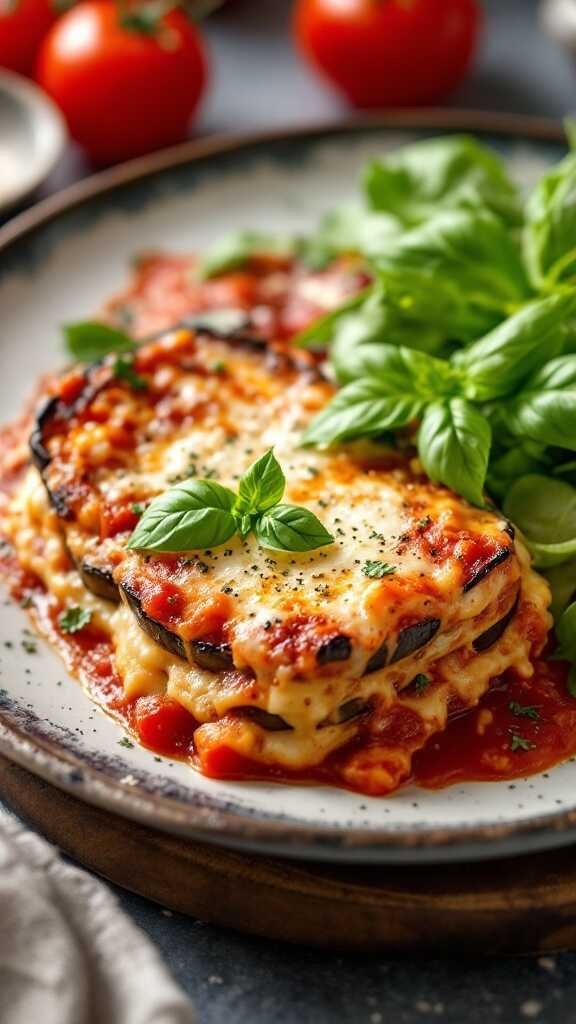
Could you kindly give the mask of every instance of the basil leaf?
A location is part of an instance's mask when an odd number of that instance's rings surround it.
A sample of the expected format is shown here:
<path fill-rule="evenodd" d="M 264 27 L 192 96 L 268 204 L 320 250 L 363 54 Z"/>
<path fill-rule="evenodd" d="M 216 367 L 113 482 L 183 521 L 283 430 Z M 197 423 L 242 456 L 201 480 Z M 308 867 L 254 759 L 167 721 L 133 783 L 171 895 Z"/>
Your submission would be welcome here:
<path fill-rule="evenodd" d="M 194 478 L 177 485 L 155 499 L 146 509 L 129 540 L 128 547 L 132 549 L 150 550 L 162 552 L 180 552 L 215 547 L 227 541 L 236 531 L 236 522 L 232 512 L 236 497 L 233 492 L 214 481 Z"/>
<path fill-rule="evenodd" d="M 576 313 L 576 294 L 564 294 L 552 296 L 529 304 L 499 325 L 490 333 L 476 342 L 457 357 L 457 364 L 466 374 L 465 395 L 475 401 L 485 401 L 510 394 L 520 382 L 563 351 L 566 337 L 566 320 Z"/>
<path fill-rule="evenodd" d="M 576 596 L 576 559 L 542 570 L 550 586 L 552 594 L 552 601 L 550 610 L 556 622 L 566 607 Z"/>
<path fill-rule="evenodd" d="M 113 370 L 115 377 L 125 381 L 135 390 L 146 390 L 148 386 L 147 380 L 135 371 L 132 357 L 126 356 L 118 355 L 113 366 Z"/>
<path fill-rule="evenodd" d="M 554 285 L 566 281 L 573 281 L 576 276 L 576 154 L 572 153 L 540 179 L 526 206 L 526 225 L 523 242 L 526 262 L 535 285 L 540 288 L 549 284 Z"/>
<path fill-rule="evenodd" d="M 505 513 L 523 532 L 534 559 L 535 566 L 548 567 L 560 564 L 576 556 L 576 488 L 564 481 L 537 474 L 530 474 L 517 480 L 510 489 L 505 499 L 503 507 Z"/>
<path fill-rule="evenodd" d="M 372 294 L 374 288 L 371 286 L 353 296 L 341 305 L 318 319 L 309 327 L 294 337 L 292 344 L 301 347 L 325 347 L 332 339 L 334 330 L 341 319 L 351 311 L 362 305 L 368 296 Z"/>
<path fill-rule="evenodd" d="M 425 470 L 432 481 L 442 483 L 463 496 L 472 504 L 481 507 L 485 505 L 483 492 L 491 443 L 491 426 L 481 412 L 462 398 L 454 397 L 443 402 L 436 402 L 429 405 L 424 414 L 418 436 L 418 452 Z"/>
<path fill-rule="evenodd" d="M 239 481 L 237 498 L 234 511 L 246 514 L 251 514 L 268 510 L 280 501 L 285 490 L 286 482 L 284 474 L 272 451 L 270 449 L 265 455 L 252 464 Z"/>
<path fill-rule="evenodd" d="M 66 347 L 69 353 L 76 359 L 83 362 L 94 362 L 113 352 L 126 352 L 133 351 L 136 347 L 135 343 L 126 333 L 96 321 L 85 321 L 66 325 L 63 328 Z"/>
<path fill-rule="evenodd" d="M 398 234 L 404 229 L 396 217 L 364 209 L 354 204 L 347 204 L 325 214 L 320 224 L 315 241 L 334 257 L 343 252 L 359 253 L 369 258 L 385 250 L 390 238 Z"/>
<path fill-rule="evenodd" d="M 451 273 L 430 271 L 424 263 L 410 266 L 403 259 L 398 266 L 379 260 L 376 269 L 379 282 L 387 294 L 402 311 L 402 318 L 419 329 L 424 325 L 441 331 L 447 341 L 465 345 L 486 333 L 499 323 L 504 315 L 499 304 L 490 299 L 487 307 L 481 300 L 472 302 L 468 293 Z M 412 342 L 411 347 L 422 347 Z"/>
<path fill-rule="evenodd" d="M 517 436 L 545 444 L 576 451 L 576 355 L 568 355 L 551 360 L 534 375 L 517 397 L 506 404 L 502 411 L 506 425 Z"/>
<path fill-rule="evenodd" d="M 576 602 L 572 602 L 564 611 L 556 625 L 556 635 L 558 642 L 558 646 L 554 654 L 555 659 L 566 660 L 576 664 Z"/>
<path fill-rule="evenodd" d="M 330 361 L 339 383 L 345 383 L 363 376 L 369 376 L 378 363 L 382 344 L 407 347 L 432 354 L 442 351 L 445 344 L 444 333 L 425 322 L 421 323 L 411 318 L 401 309 L 382 287 L 377 287 L 360 307 L 340 319 L 335 325 L 333 341 L 330 352 Z M 406 305 L 411 306 L 411 299 L 406 296 L 403 300 Z"/>
<path fill-rule="evenodd" d="M 376 380 L 365 378 L 349 384 L 339 391 L 327 406 L 311 423 L 305 432 L 302 440 L 305 445 L 323 445 L 350 440 L 361 437 L 376 437 L 388 431 L 404 425 L 420 416 L 424 402 L 412 393 L 391 393 L 380 378 Z"/>
<path fill-rule="evenodd" d="M 454 135 L 446 137 L 427 140 L 403 147 L 383 160 L 373 162 L 367 167 L 364 177 L 364 190 L 371 209 L 392 213 L 408 226 L 421 223 L 442 209 L 468 208 L 488 210 L 515 227 L 521 222 L 521 209 L 518 191 L 508 177 L 503 163 L 494 153 L 471 136 Z"/>
<path fill-rule="evenodd" d="M 334 539 L 317 518 L 310 510 L 293 505 L 281 504 L 265 512 L 256 523 L 254 529 L 259 543 L 264 547 L 284 551 L 304 552 L 333 543 Z"/>
<path fill-rule="evenodd" d="M 423 274 L 436 279 L 436 288 L 459 289 L 471 316 L 475 315 L 479 324 L 485 323 L 487 331 L 501 318 L 511 312 L 529 296 L 530 291 L 519 248 L 513 236 L 501 221 L 487 212 L 456 210 L 439 214 L 390 243 L 385 254 L 376 261 L 377 270 L 382 273 L 384 282 L 387 271 Z"/>
<path fill-rule="evenodd" d="M 544 463 L 522 447 L 518 446 L 510 449 L 498 457 L 490 460 L 487 479 L 487 489 L 492 496 L 502 501 L 507 494 L 513 482 L 519 478 L 528 474 L 543 472 L 546 468 Z"/>
<path fill-rule="evenodd" d="M 215 243 L 204 257 L 198 269 L 198 276 L 203 280 L 244 266 L 251 257 L 258 255 L 273 255 L 290 257 L 295 254 L 299 243 L 297 239 L 287 234 L 274 235 L 256 231 L 245 230 L 232 233 Z"/>
<path fill-rule="evenodd" d="M 436 358 L 426 353 L 400 346 L 396 348 L 388 344 L 366 346 L 358 355 L 358 377 L 368 378 L 373 377 L 383 393 L 400 396 L 410 394 L 423 399 L 432 400 L 443 395 L 449 395 L 458 391 L 461 379 L 459 371 L 454 369 L 448 361 Z"/>
<path fill-rule="evenodd" d="M 389 356 L 382 349 L 388 349 L 391 345 L 357 338 L 356 331 L 360 332 L 360 324 L 343 324 L 334 343 L 330 356 L 330 362 L 339 384 L 345 384 L 360 378 L 382 375 L 385 371 Z M 439 335 L 435 332 L 431 331 L 417 336 L 416 340 L 424 344 L 429 343 L 432 348 L 439 343 Z M 394 337 L 394 331 L 384 334 L 388 342 Z M 400 336 L 397 340 L 404 342 L 404 338 Z M 445 363 L 449 374 L 450 368 L 449 364 Z M 428 355 L 425 349 L 421 354 Z M 406 331 L 408 335 L 414 332 Z"/>

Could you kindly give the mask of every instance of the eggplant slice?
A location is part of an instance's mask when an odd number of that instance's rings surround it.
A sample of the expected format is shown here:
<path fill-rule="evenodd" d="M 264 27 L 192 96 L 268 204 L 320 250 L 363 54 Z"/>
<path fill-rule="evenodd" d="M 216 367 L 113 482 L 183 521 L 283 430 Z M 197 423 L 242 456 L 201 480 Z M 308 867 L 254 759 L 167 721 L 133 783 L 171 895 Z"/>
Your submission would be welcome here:
<path fill-rule="evenodd" d="M 474 572 L 472 576 L 463 584 L 463 592 L 467 593 L 481 582 L 495 569 L 510 557 L 512 549 L 509 545 L 501 549 L 487 562 Z"/>
<path fill-rule="evenodd" d="M 437 633 L 441 623 L 439 618 L 429 618 L 416 623 L 400 631 L 396 648 L 390 660 L 390 665 L 410 655 L 431 641 Z"/>
<path fill-rule="evenodd" d="M 139 597 L 128 585 L 122 584 L 120 588 L 123 597 L 136 618 L 141 629 L 145 632 L 157 643 L 171 653 L 186 661 L 192 662 L 202 669 L 214 672 L 229 670 L 234 668 L 231 649 L 228 644 L 219 644 L 201 640 L 186 642 L 162 623 L 146 614 L 143 608 Z"/>
<path fill-rule="evenodd" d="M 46 443 L 49 434 L 65 428 L 66 422 L 79 412 L 102 391 L 118 384 L 111 360 L 100 359 L 87 366 L 84 371 L 84 385 L 78 395 L 68 403 L 57 397 L 51 397 L 42 402 L 36 414 L 34 426 L 29 439 L 31 459 L 41 476 L 51 504 L 63 522 L 74 520 L 74 514 L 70 500 L 73 489 L 64 484 L 58 486 L 50 485 L 49 470 L 52 459 Z M 217 311 L 191 315 L 173 327 L 138 343 L 140 347 L 181 328 L 191 329 L 202 335 L 254 353 L 261 353 L 266 360 L 275 358 L 275 353 L 255 331 L 250 317 L 242 310 Z M 97 596 L 115 602 L 120 601 L 120 594 L 112 573 L 112 568 L 108 569 L 101 558 L 98 563 L 92 562 L 89 557 L 73 558 L 85 587 Z M 321 379 L 320 372 L 305 353 L 281 353 L 277 356 L 280 361 L 275 370 L 311 374 Z M 199 664 L 211 662 L 212 657 L 206 650 L 200 650 L 197 659 Z M 182 656 L 176 642 L 171 639 L 169 649 Z M 221 663 L 224 657 L 219 653 L 216 660 Z"/>
<path fill-rule="evenodd" d="M 516 614 L 520 600 L 520 590 L 518 593 L 513 604 L 507 613 L 499 620 L 473 641 L 472 645 L 476 653 L 480 653 L 487 650 L 500 640 L 506 629 Z"/>
<path fill-rule="evenodd" d="M 113 578 L 112 573 L 108 570 L 92 564 L 85 560 L 76 564 L 79 574 L 85 587 L 95 595 L 111 602 L 119 603 L 120 598 L 119 590 Z"/>
<path fill-rule="evenodd" d="M 316 654 L 316 660 L 319 665 L 324 665 L 335 662 L 339 662 L 348 660 L 352 652 L 352 645 L 349 637 L 343 634 L 339 634 L 331 638 L 320 646 Z"/>

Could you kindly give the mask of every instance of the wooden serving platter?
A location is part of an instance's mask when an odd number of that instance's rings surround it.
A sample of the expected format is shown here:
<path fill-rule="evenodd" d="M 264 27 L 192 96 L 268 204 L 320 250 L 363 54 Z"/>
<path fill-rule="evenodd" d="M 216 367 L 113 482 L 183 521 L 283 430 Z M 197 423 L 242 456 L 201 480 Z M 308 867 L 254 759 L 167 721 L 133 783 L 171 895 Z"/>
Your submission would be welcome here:
<path fill-rule="evenodd" d="M 113 882 L 167 907 L 210 923 L 269 938 L 351 951 L 471 952 L 488 954 L 545 952 L 576 948 L 576 859 L 571 848 L 503 860 L 466 864 L 343 868 L 261 857 L 198 843 L 161 833 L 82 802 L 0 757 L 0 795 L 8 806 L 74 859 Z"/>

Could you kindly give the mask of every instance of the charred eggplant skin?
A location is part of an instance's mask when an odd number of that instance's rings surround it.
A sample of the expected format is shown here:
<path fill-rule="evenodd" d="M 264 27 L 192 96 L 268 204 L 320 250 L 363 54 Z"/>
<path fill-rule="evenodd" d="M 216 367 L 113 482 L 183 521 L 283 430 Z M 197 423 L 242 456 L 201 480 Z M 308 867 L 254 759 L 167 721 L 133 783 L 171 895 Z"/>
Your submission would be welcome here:
<path fill-rule="evenodd" d="M 190 646 L 194 660 L 199 667 L 211 671 L 216 672 L 234 668 L 232 653 L 230 646 L 227 644 L 217 644 L 205 641 L 192 641 Z"/>
<path fill-rule="evenodd" d="M 173 654 L 186 661 L 191 660 L 201 668 L 215 672 L 223 671 L 234 667 L 231 649 L 228 644 L 217 644 L 206 641 L 193 641 L 188 645 L 178 636 L 161 623 L 147 615 L 143 608 L 139 597 L 133 589 L 125 584 L 120 584 L 120 592 L 136 618 L 141 629 L 145 632 L 158 644 Z M 188 655 L 187 646 L 189 646 L 191 656 Z"/>
<path fill-rule="evenodd" d="M 51 397 L 44 402 L 40 407 L 36 416 L 35 425 L 29 440 L 29 445 L 33 463 L 41 473 L 51 461 L 50 455 L 44 444 L 44 431 L 46 426 L 56 413 L 60 400 L 56 397 Z"/>
<path fill-rule="evenodd" d="M 254 706 L 242 706 L 234 709 L 236 716 L 248 719 L 267 731 L 277 732 L 280 731 L 293 731 L 293 727 L 280 716 L 271 714 L 263 709 Z"/>
<path fill-rule="evenodd" d="M 118 588 L 113 579 L 111 572 L 84 561 L 77 564 L 77 569 L 85 587 L 97 596 L 110 601 L 117 603 L 120 598 Z"/>
<path fill-rule="evenodd" d="M 319 647 L 316 653 L 316 660 L 319 665 L 324 665 L 335 662 L 339 662 L 348 660 L 352 651 L 352 645 L 349 637 L 343 634 L 339 634 L 329 639 Z"/>
<path fill-rule="evenodd" d="M 384 641 L 369 659 L 364 670 L 364 675 L 372 673 L 385 667 L 388 659 L 388 646 Z"/>
<path fill-rule="evenodd" d="M 371 709 L 371 702 L 363 698 L 352 698 L 342 704 L 324 720 L 318 724 L 317 728 L 324 728 L 328 726 L 340 725 L 365 715 Z"/>
<path fill-rule="evenodd" d="M 410 655 L 431 641 L 436 634 L 441 624 L 440 619 L 434 618 L 429 618 L 416 623 L 401 630 L 398 636 L 398 640 L 396 648 L 390 660 L 390 664 L 394 663 Z"/>
<path fill-rule="evenodd" d="M 518 592 L 515 601 L 507 613 L 499 620 L 473 641 L 472 647 L 476 653 L 481 653 L 487 650 L 495 644 L 502 636 L 515 615 L 518 609 L 520 598 L 520 592 Z"/>
<path fill-rule="evenodd" d="M 507 546 L 502 548 L 487 562 L 478 569 L 463 585 L 463 593 L 467 593 L 481 582 L 495 569 L 510 557 L 512 550 L 511 546 Z"/>
<path fill-rule="evenodd" d="M 157 643 L 173 654 L 184 660 L 188 660 L 183 640 L 157 621 L 153 619 L 144 612 L 139 596 L 127 585 L 122 584 L 120 588 L 122 596 L 135 616 L 140 627 L 146 633 Z"/>

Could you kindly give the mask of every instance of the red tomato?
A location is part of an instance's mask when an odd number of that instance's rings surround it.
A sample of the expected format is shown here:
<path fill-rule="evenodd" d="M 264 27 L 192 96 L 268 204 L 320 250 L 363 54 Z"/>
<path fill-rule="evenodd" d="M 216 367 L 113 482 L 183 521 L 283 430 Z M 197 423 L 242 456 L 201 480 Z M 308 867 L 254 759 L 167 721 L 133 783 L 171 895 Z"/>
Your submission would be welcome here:
<path fill-rule="evenodd" d="M 169 581 L 165 580 L 154 584 L 143 594 L 142 606 L 146 614 L 152 618 L 163 623 L 169 623 L 181 618 L 185 605 L 185 599 L 182 589 Z"/>
<path fill-rule="evenodd" d="M 296 0 L 294 27 L 298 43 L 305 56 L 356 106 L 366 108 L 419 105 L 439 101 L 457 85 L 464 75 L 472 56 L 480 22 L 480 11 L 476 0 Z"/>
<path fill-rule="evenodd" d="M 0 66 L 28 75 L 32 74 L 41 42 L 58 15 L 50 0 L 0 0 Z"/>
<path fill-rule="evenodd" d="M 140 516 L 134 512 L 131 505 L 105 505 L 100 512 L 100 538 L 104 539 L 115 536 L 119 533 L 134 529 Z"/>
<path fill-rule="evenodd" d="M 197 722 L 187 710 L 175 700 L 162 696 L 140 697 L 135 704 L 134 724 L 139 738 L 143 744 L 160 753 L 176 755 L 183 755 L 190 751 Z"/>
<path fill-rule="evenodd" d="M 40 52 L 37 69 L 37 79 L 64 112 L 72 135 L 96 162 L 105 163 L 130 158 L 179 141 L 185 136 L 189 121 L 199 102 L 206 79 L 206 62 L 201 38 L 197 30 L 181 10 L 173 10 L 159 18 L 152 27 L 136 13 L 127 13 L 111 0 L 83 0 L 60 19 L 46 38 Z"/>

